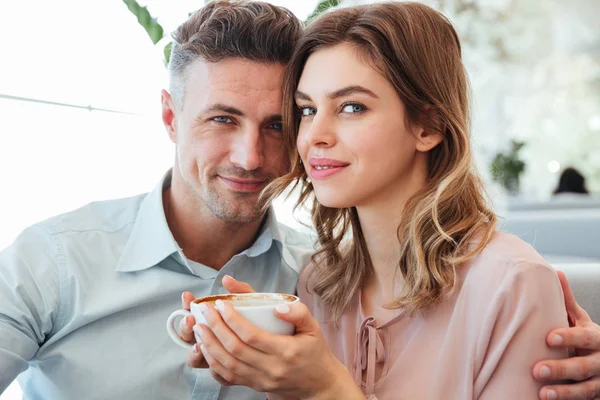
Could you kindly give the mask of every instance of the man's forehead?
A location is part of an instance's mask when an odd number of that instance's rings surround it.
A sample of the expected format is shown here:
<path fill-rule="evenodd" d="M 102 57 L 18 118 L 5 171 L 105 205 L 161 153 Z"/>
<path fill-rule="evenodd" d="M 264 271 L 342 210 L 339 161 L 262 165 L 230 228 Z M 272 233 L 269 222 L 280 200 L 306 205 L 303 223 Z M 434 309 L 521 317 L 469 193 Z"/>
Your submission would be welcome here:
<path fill-rule="evenodd" d="M 275 63 L 262 63 L 245 59 L 229 58 L 216 62 L 209 62 L 202 60 L 197 60 L 193 62 L 187 70 L 187 83 L 191 86 L 202 86 L 220 90 L 240 91 L 244 92 L 249 91 L 281 91 L 282 77 L 285 68 L 283 65 Z"/>
<path fill-rule="evenodd" d="M 263 64 L 238 59 L 234 60 L 225 60 L 215 63 L 200 61 L 195 62 L 187 71 L 188 75 L 186 85 L 186 103 L 192 102 L 198 105 L 202 104 L 203 109 L 209 108 L 216 104 L 226 105 L 241 110 L 246 114 L 267 114 L 280 113 L 282 100 L 281 83 L 281 76 L 284 67 L 277 64 Z"/>

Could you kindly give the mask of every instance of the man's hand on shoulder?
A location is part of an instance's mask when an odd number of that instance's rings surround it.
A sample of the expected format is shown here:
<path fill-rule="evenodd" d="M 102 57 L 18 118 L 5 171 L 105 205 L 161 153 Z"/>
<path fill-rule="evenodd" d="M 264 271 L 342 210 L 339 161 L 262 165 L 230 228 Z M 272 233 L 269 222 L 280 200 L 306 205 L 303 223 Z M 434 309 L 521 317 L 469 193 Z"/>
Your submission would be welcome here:
<path fill-rule="evenodd" d="M 539 362 L 534 366 L 533 373 L 535 378 L 540 381 L 549 384 L 540 390 L 539 395 L 540 400 L 591 400 L 600 399 L 600 327 L 592 321 L 586 311 L 577 304 L 567 280 L 563 272 L 557 271 L 565 297 L 565 303 L 571 327 L 551 331 L 547 336 L 546 341 L 549 346 L 555 348 L 566 348 L 571 349 L 573 356 L 567 359 L 559 360 L 547 360 Z M 571 381 L 570 383 L 552 384 L 560 381 Z"/>

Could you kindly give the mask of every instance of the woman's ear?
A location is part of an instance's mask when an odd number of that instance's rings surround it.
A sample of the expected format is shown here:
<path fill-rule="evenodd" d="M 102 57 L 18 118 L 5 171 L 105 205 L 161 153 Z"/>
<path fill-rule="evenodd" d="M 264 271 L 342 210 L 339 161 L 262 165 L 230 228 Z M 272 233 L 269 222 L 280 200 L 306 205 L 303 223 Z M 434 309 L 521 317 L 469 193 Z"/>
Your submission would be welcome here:
<path fill-rule="evenodd" d="M 423 128 L 419 128 L 416 136 L 417 140 L 416 147 L 417 151 L 423 152 L 427 152 L 431 150 L 437 146 L 443 139 L 442 135 L 438 133 L 433 133 L 429 132 Z"/>
<path fill-rule="evenodd" d="M 417 151 L 424 152 L 428 152 L 434 148 L 444 139 L 440 132 L 444 132 L 443 124 L 439 115 L 432 107 L 427 106 L 420 116 L 421 124 L 415 126 L 418 128 L 415 133 L 417 141 L 416 147 Z"/>

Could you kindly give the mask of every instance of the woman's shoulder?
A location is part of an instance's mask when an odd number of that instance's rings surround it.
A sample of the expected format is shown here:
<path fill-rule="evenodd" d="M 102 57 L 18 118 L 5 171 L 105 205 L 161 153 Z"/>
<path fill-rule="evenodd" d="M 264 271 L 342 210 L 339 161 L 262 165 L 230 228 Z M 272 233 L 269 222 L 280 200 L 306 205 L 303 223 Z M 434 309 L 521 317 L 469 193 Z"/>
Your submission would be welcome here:
<path fill-rule="evenodd" d="M 537 324 L 538 328 L 531 328 L 531 334 L 541 335 L 539 340 L 543 343 L 543 338 L 549 329 L 566 326 L 566 313 L 561 285 L 555 270 L 532 247 L 515 236 L 502 233 L 497 233 L 490 243 L 459 272 L 459 281 L 456 292 L 456 306 L 460 308 L 476 322 L 482 332 L 493 333 L 495 329 L 507 329 L 525 324 Z"/>
<path fill-rule="evenodd" d="M 552 268 L 544 258 L 528 243 L 514 235 L 501 232 L 496 232 L 487 245 L 467 263 L 466 268 L 471 271 L 480 271 L 484 273 L 491 269 L 507 272 L 513 272 L 517 270 L 532 268 L 535 266 L 544 266 L 550 269 Z"/>
<path fill-rule="evenodd" d="M 315 267 L 314 261 L 312 261 L 302 269 L 300 273 L 297 288 L 297 294 L 301 301 L 305 304 L 313 311 L 314 303 L 315 303 L 314 298 L 314 276 L 313 272 Z"/>
<path fill-rule="evenodd" d="M 542 280 L 558 284 L 558 278 L 553 268 L 533 247 L 516 236 L 507 233 L 497 232 L 489 243 L 458 272 L 464 286 L 475 286 L 481 290 L 491 294 L 500 290 L 519 290 L 523 285 L 536 284 L 537 280 Z M 519 281 L 519 285 L 514 284 Z"/>

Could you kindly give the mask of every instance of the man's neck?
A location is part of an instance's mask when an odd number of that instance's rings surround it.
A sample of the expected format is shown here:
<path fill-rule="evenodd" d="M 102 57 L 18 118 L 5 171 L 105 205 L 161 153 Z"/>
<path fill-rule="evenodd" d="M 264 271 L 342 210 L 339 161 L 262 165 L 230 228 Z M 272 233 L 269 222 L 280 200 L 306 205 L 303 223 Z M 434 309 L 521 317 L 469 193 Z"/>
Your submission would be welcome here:
<path fill-rule="evenodd" d="M 178 201 L 173 194 L 171 187 L 163 192 L 163 206 L 168 225 L 176 241 L 187 258 L 212 268 L 219 270 L 235 255 L 250 247 L 256 239 L 266 218 L 266 215 L 255 221 L 243 223 L 235 223 L 224 221 L 211 213 L 201 213 L 197 205 Z"/>

